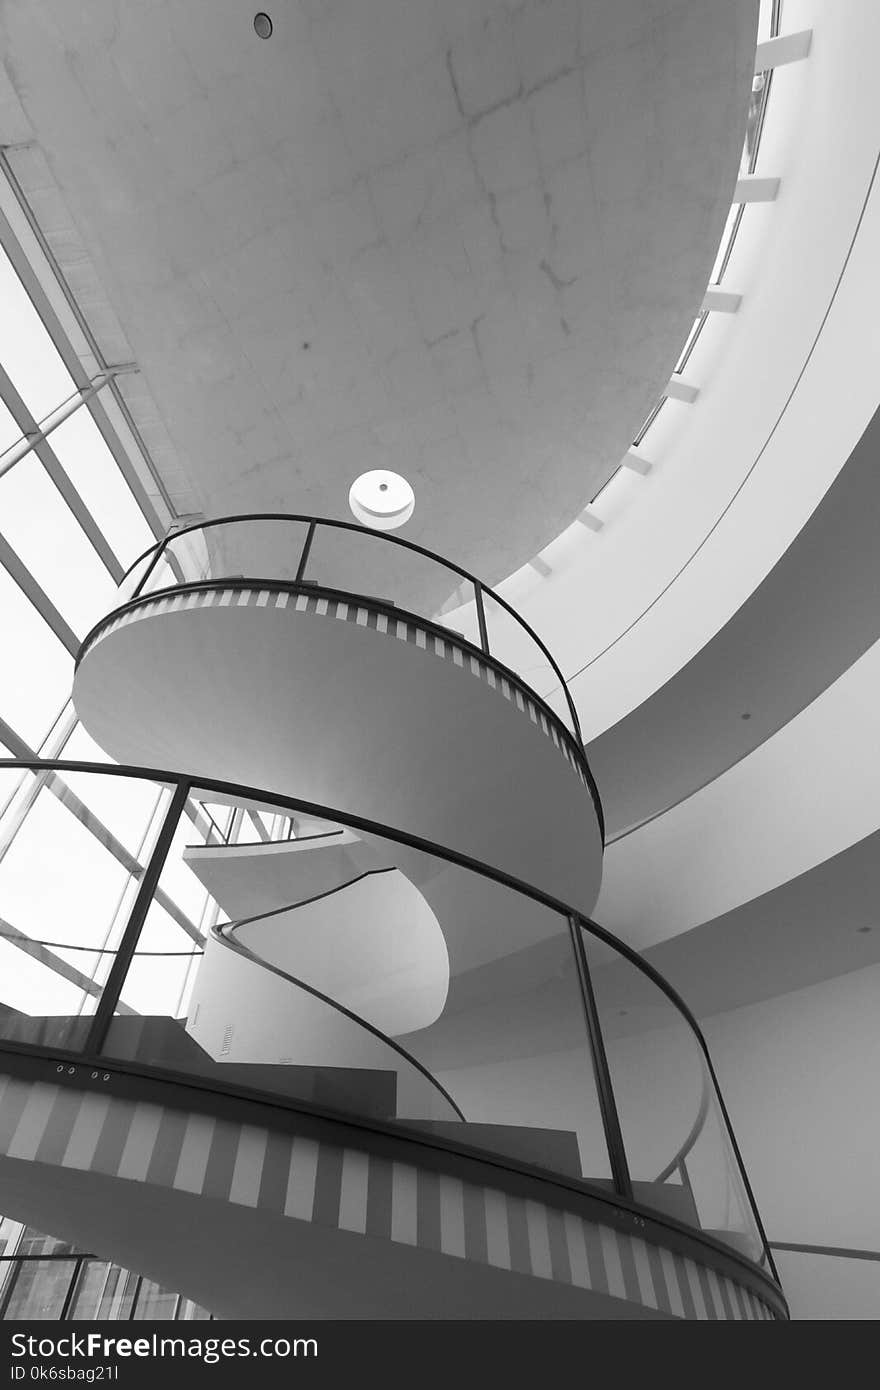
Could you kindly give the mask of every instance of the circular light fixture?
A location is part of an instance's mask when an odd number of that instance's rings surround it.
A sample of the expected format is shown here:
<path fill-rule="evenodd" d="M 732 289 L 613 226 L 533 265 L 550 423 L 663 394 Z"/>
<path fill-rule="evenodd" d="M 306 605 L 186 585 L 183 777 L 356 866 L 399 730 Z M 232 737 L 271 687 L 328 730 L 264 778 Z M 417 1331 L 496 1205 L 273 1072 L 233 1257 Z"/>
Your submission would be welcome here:
<path fill-rule="evenodd" d="M 264 40 L 270 38 L 273 32 L 273 23 L 270 16 L 264 12 L 259 12 L 254 16 L 253 27 L 258 37 Z"/>
<path fill-rule="evenodd" d="M 379 530 L 392 530 L 403 526 L 413 514 L 415 502 L 413 490 L 409 483 L 400 475 L 384 470 L 371 470 L 359 476 L 351 486 L 349 494 L 349 505 L 354 516 L 361 524 Z"/>

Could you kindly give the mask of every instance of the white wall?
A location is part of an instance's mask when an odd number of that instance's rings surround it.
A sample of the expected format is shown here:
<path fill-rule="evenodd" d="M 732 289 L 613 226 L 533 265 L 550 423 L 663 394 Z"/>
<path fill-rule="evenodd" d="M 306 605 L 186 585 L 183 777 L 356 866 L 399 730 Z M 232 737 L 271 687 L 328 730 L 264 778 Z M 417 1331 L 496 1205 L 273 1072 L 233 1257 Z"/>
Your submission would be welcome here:
<path fill-rule="evenodd" d="M 878 1192 L 878 1156 L 880 1152 L 880 1099 L 876 1088 L 880 1065 L 880 966 L 874 966 L 702 1022 L 769 1239 L 802 1244 L 880 1250 L 880 1196 Z M 788 1280 L 793 1317 L 880 1317 L 880 1264 L 818 1256 L 782 1255 L 779 1261 L 781 1277 Z"/>
<path fill-rule="evenodd" d="M 880 774 L 880 643 L 875 644 L 821 695 L 746 758 L 674 808 L 608 847 L 605 856 L 602 888 L 595 911 L 596 920 L 640 950 L 713 919 L 797 877 L 873 833 L 880 823 L 877 787 Z"/>

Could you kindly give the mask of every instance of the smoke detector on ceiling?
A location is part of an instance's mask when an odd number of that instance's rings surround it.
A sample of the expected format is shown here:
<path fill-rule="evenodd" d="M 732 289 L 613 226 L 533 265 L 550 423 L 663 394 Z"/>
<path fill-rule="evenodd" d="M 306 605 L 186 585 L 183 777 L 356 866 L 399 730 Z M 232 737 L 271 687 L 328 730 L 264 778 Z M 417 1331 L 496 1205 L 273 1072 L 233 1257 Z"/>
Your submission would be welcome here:
<path fill-rule="evenodd" d="M 392 530 L 403 526 L 413 514 L 415 502 L 413 489 L 403 476 L 385 470 L 371 470 L 359 476 L 352 485 L 349 494 L 349 505 L 354 516 L 360 524 L 379 530 Z"/>

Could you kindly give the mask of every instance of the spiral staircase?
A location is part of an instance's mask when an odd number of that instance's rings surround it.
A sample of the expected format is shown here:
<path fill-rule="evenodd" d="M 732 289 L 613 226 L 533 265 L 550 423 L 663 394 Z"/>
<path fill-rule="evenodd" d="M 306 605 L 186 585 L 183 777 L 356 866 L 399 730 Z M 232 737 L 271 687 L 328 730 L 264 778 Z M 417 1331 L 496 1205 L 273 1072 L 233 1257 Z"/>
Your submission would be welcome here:
<path fill-rule="evenodd" d="M 120 766 L 31 764 L 51 776 L 112 776 L 164 787 L 168 806 L 108 971 L 86 1009 L 7 1010 L 1 1048 L 0 1155 L 6 1210 L 178 1289 L 219 1316 L 785 1319 L 786 1307 L 698 1029 L 680 999 L 634 955 L 588 919 L 601 886 L 602 808 L 581 744 L 576 712 L 551 655 L 505 602 L 459 568 L 401 540 L 313 517 L 247 517 L 187 528 L 150 549 L 123 582 L 119 604 L 83 642 L 73 688 L 76 711 L 90 735 Z M 134 1005 L 132 990 L 173 856 L 214 904 L 181 1005 Z M 668 1043 L 687 1082 L 670 1102 L 636 1093 Z"/>

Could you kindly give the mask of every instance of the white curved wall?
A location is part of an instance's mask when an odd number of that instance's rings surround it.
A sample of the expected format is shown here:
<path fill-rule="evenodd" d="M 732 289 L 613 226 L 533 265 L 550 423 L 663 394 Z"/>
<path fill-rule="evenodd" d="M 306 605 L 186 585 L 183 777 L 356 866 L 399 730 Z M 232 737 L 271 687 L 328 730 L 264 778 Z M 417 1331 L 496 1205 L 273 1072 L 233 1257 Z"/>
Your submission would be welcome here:
<path fill-rule="evenodd" d="M 668 402 L 642 451 L 657 462 L 648 478 L 625 477 L 608 488 L 596 508 L 608 522 L 599 536 L 575 528 L 542 554 L 557 572 L 537 584 L 518 575 L 504 590 L 547 642 L 566 674 L 593 662 L 573 684 L 586 740 L 596 736 L 651 695 L 718 631 L 767 573 L 821 500 L 876 408 L 876 328 L 880 283 L 875 251 L 879 213 L 875 191 L 836 298 L 833 294 L 862 210 L 877 155 L 880 91 L 875 69 L 880 37 L 880 7 L 868 0 L 832 7 L 815 0 L 792 0 L 785 6 L 785 32 L 813 27 L 810 57 L 775 71 L 758 172 L 782 177 L 777 201 L 747 209 L 725 283 L 745 296 L 737 316 L 712 316 L 688 365 L 687 376 L 702 388 L 695 406 Z M 769 437 L 834 298 L 814 353 L 774 435 Z M 765 444 L 760 460 L 728 512 L 694 560 L 686 564 L 737 491 Z"/>
<path fill-rule="evenodd" d="M 777 734 L 706 788 L 606 849 L 603 885 L 595 913 L 598 921 L 641 949 L 712 919 L 807 871 L 875 831 L 880 823 L 880 702 L 880 643 L 876 644 L 829 688 Z"/>

